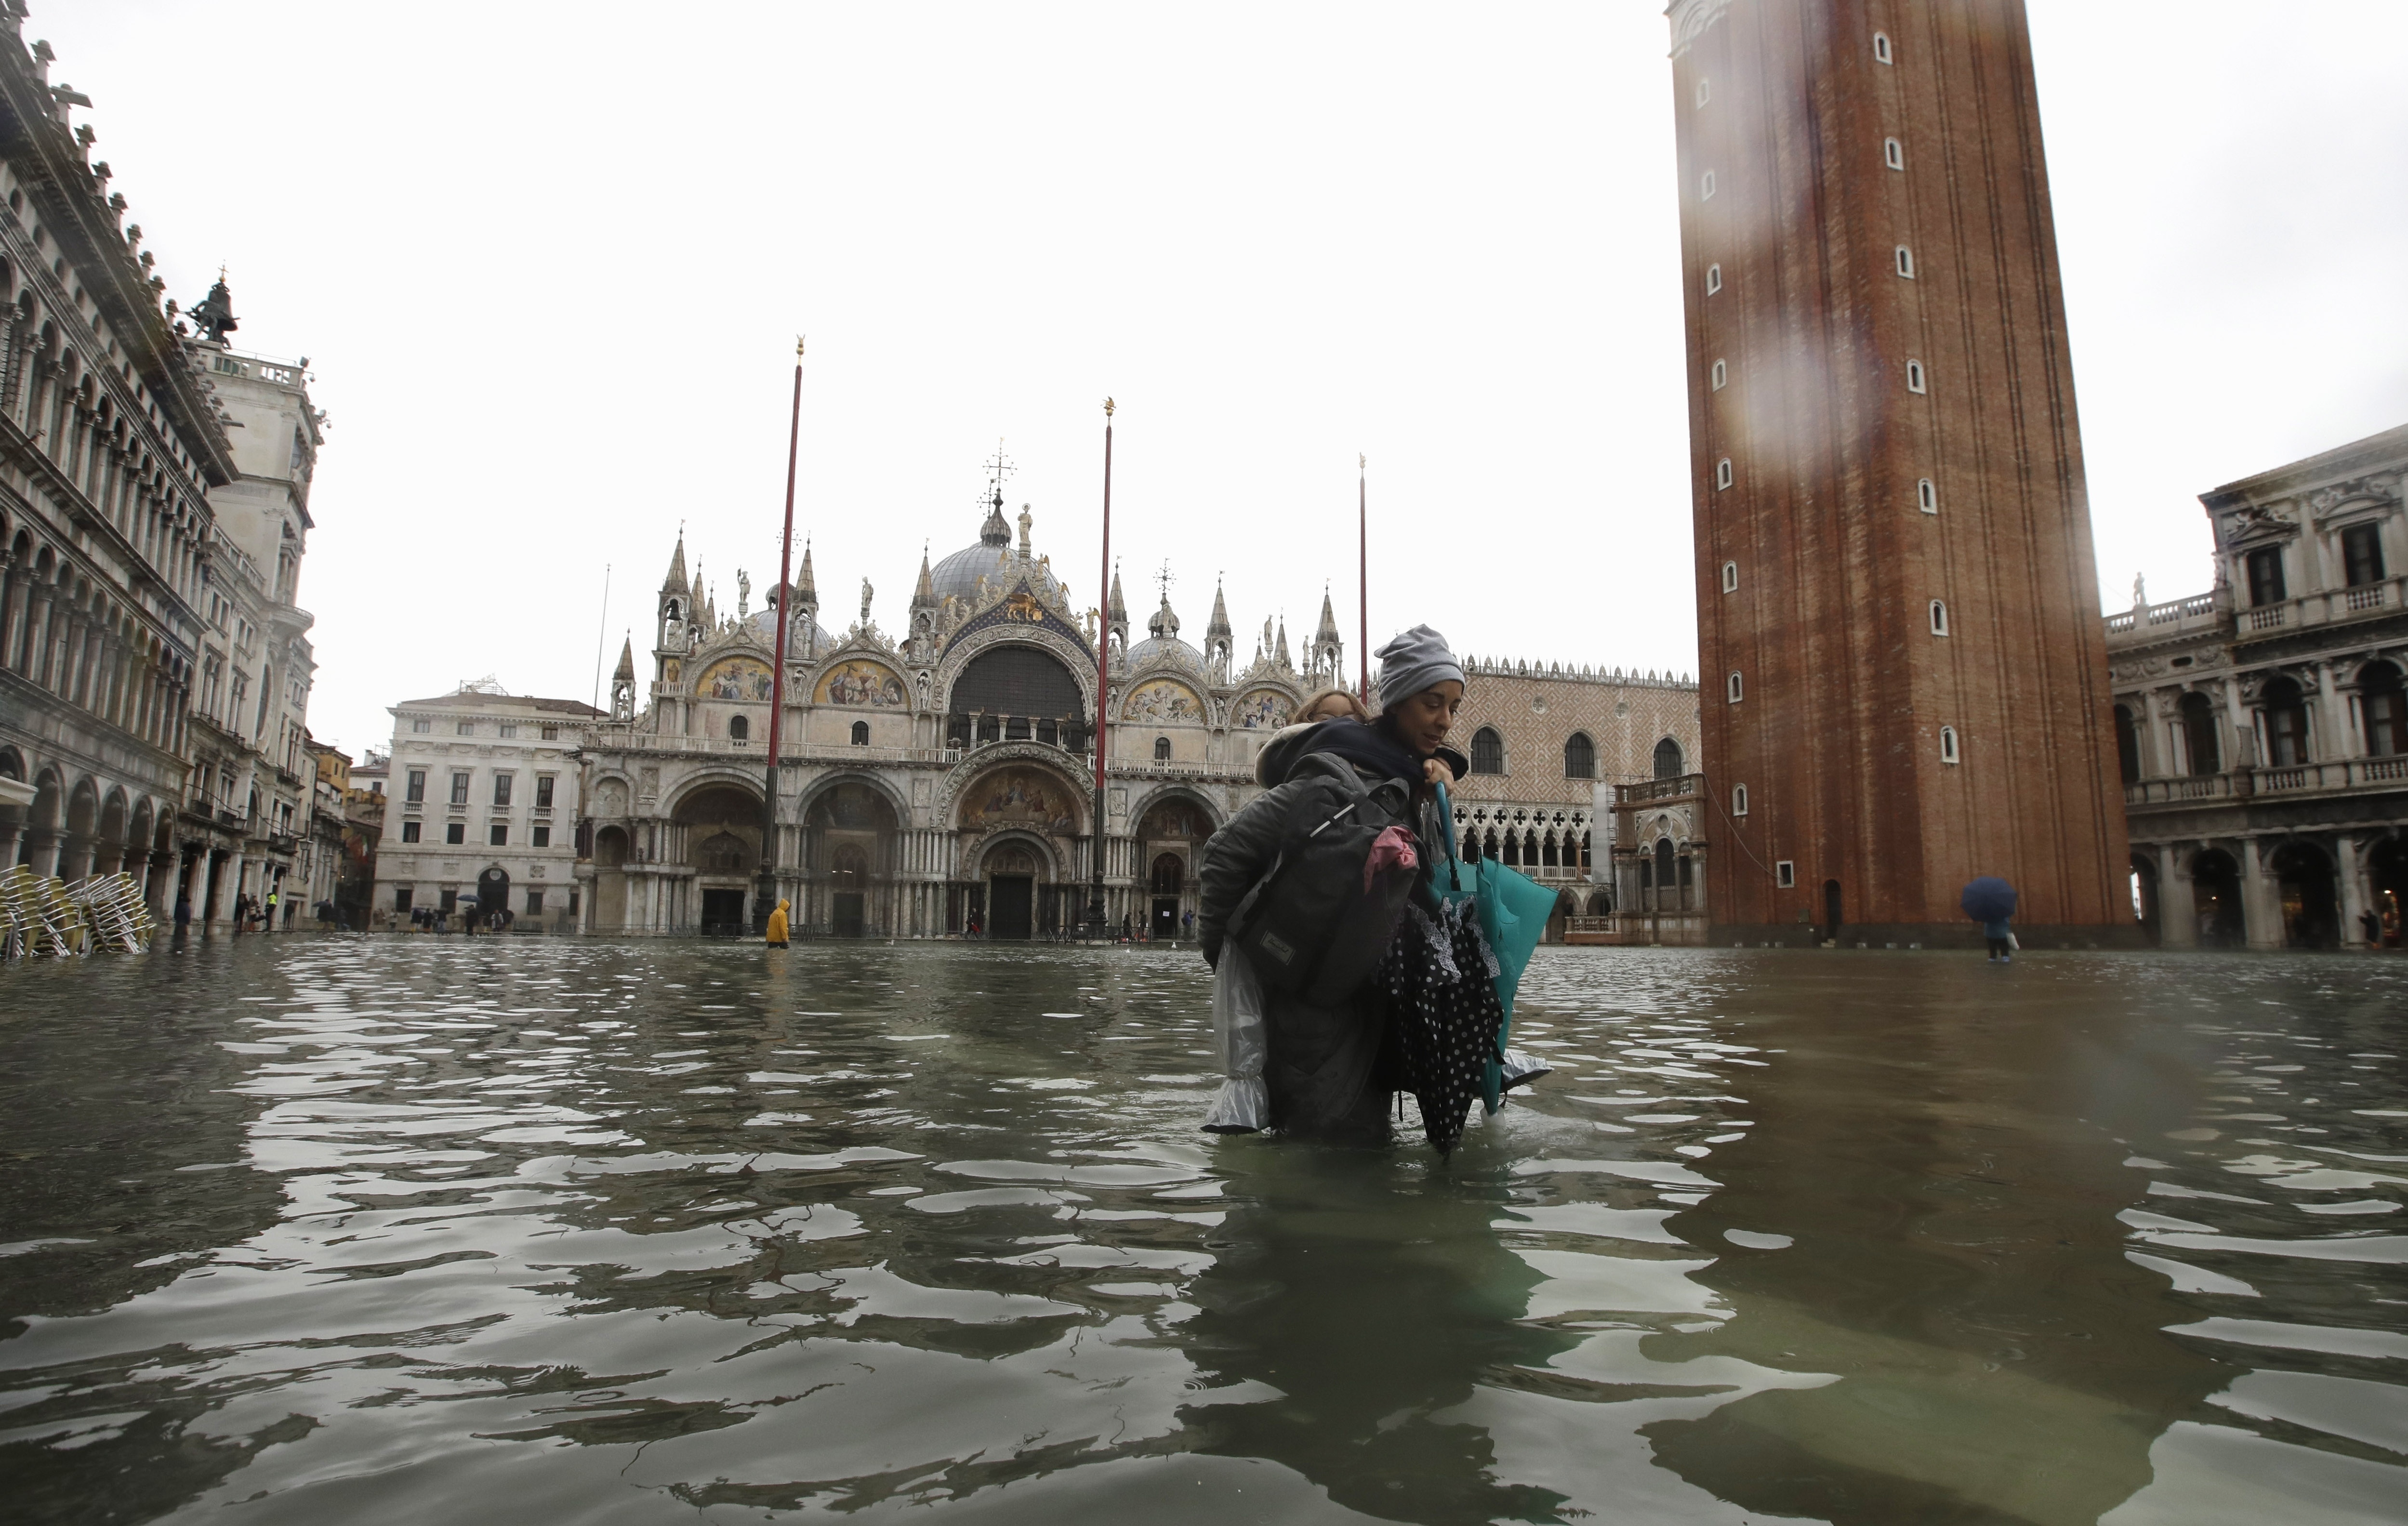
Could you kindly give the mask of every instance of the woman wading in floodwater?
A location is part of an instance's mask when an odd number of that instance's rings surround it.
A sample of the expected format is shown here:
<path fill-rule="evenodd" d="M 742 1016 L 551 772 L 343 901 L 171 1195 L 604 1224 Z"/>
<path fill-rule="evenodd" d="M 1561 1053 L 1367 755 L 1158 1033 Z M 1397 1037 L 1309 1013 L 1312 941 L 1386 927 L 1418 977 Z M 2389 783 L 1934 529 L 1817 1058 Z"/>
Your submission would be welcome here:
<path fill-rule="evenodd" d="M 1353 827 L 1393 822 L 1410 834 L 1413 865 L 1434 864 L 1443 854 L 1435 788 L 1468 770 L 1462 756 L 1442 746 L 1465 692 L 1464 671 L 1437 631 L 1418 625 L 1380 648 L 1380 715 L 1366 722 L 1359 706 L 1325 692 L 1308 706 L 1303 722 L 1277 733 L 1257 761 L 1257 778 L 1268 789 L 1211 838 L 1201 870 L 1197 931 L 1206 960 L 1219 965 L 1231 934 L 1232 917 L 1282 862 L 1304 851 L 1297 807 L 1306 800 L 1360 798 L 1360 810 L 1347 819 Z M 1398 1078 L 1386 1039 L 1385 1001 L 1369 972 L 1384 947 L 1369 949 L 1359 986 L 1341 993 L 1310 995 L 1263 983 L 1263 1009 L 1268 1053 L 1263 1070 L 1272 1127 L 1292 1134 L 1384 1139 L 1391 1102 Z M 1411 893 L 1426 900 L 1432 895 L 1416 867 Z M 1249 940 L 1283 931 L 1244 924 Z"/>

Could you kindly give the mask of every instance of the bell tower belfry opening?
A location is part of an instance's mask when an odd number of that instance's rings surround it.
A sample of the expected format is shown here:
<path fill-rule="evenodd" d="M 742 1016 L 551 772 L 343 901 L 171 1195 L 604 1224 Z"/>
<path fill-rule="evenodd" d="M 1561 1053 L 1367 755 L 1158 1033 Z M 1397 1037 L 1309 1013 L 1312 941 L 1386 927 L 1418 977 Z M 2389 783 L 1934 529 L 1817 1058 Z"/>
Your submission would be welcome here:
<path fill-rule="evenodd" d="M 2128 853 L 2073 387 L 2028 29 L 2020 0 L 1920 6 L 1891 0 L 1677 0 L 1670 6 L 1699 620 L 1703 763 L 1722 798 L 1743 785 L 1750 810 L 1713 822 L 1739 849 L 1719 863 L 1795 866 L 1794 874 L 1725 872 L 1711 880 L 1710 937 L 1795 941 L 1833 918 L 1815 892 L 1829 881 L 1846 886 L 1849 940 L 1952 942 L 1973 936 L 1955 900 L 1970 877 L 1996 873 L 2021 891 L 2020 922 L 2091 943 L 2137 937 L 2124 888 Z"/>

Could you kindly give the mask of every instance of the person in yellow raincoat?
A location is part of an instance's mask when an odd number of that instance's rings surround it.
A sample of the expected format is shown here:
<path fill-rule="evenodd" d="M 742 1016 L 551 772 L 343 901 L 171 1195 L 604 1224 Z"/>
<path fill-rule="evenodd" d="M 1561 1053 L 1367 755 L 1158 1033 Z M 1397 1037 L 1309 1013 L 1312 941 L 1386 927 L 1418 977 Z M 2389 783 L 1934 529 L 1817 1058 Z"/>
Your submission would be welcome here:
<path fill-rule="evenodd" d="M 788 916 L 789 902 L 781 897 L 768 919 L 766 933 L 766 942 L 770 947 L 786 947 L 789 941 L 788 934 L 789 922 Z"/>

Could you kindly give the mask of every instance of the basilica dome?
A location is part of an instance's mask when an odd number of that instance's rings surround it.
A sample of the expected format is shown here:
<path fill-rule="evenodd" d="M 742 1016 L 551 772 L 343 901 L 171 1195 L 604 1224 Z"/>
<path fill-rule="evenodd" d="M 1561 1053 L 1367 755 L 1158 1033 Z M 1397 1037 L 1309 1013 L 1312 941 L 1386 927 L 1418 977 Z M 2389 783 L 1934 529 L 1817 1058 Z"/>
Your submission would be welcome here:
<path fill-rule="evenodd" d="M 1202 652 L 1179 637 L 1180 621 L 1165 597 L 1159 611 L 1148 621 L 1149 637 L 1129 647 L 1126 656 L 1126 667 L 1131 674 L 1150 666 L 1173 667 L 1199 677 L 1208 671 Z"/>
<path fill-rule="evenodd" d="M 939 601 L 954 596 L 970 605 L 979 601 L 979 580 L 987 579 L 989 595 L 1004 592 L 1003 584 L 1017 581 L 1024 569 L 1034 590 L 1050 602 L 1068 605 L 1067 590 L 1046 566 L 1036 562 L 1029 549 L 1026 532 L 1027 511 L 1024 507 L 1023 546 L 1017 557 L 1010 549 L 1010 531 L 1002 515 L 999 495 L 993 503 L 977 544 L 950 554 L 931 566 L 930 576 L 933 593 Z"/>
<path fill-rule="evenodd" d="M 835 645 L 835 639 L 815 620 L 809 621 L 814 639 L 808 645 L 799 620 L 788 632 L 787 641 L 789 656 L 799 656 L 806 652 L 824 653 Z M 765 645 L 774 645 L 777 632 L 777 610 L 774 592 L 769 597 L 764 608 L 750 618 L 750 625 Z"/>

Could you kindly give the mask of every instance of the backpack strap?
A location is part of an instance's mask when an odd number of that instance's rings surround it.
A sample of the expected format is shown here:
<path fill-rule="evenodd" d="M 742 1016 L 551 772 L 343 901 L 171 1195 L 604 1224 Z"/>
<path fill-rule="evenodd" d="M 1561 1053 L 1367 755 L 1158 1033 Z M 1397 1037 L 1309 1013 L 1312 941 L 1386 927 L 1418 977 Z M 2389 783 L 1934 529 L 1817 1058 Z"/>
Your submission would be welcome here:
<path fill-rule="evenodd" d="M 1254 909 L 1271 890 L 1287 865 L 1288 856 L 1284 849 L 1276 856 L 1272 865 L 1233 909 L 1226 924 L 1226 938 L 1242 935 Z M 1305 834 L 1305 840 L 1309 842 L 1356 811 L 1363 803 L 1359 798 L 1346 804 Z"/>

